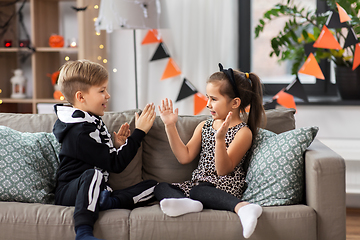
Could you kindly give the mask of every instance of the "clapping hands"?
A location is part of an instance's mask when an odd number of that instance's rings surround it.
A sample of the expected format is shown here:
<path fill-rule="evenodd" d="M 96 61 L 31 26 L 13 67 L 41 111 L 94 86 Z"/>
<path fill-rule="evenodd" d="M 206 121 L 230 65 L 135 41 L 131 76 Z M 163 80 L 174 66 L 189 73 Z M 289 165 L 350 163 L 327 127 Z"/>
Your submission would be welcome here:
<path fill-rule="evenodd" d="M 177 123 L 178 117 L 178 109 L 173 110 L 173 105 L 172 101 L 165 98 L 165 100 L 162 100 L 161 105 L 162 106 L 158 106 L 158 111 L 159 109 L 160 116 L 163 122 L 166 126 Z"/>
<path fill-rule="evenodd" d="M 118 148 L 124 144 L 125 144 L 126 140 L 130 135 L 130 133 L 129 124 L 127 123 L 122 124 L 122 125 L 117 133 L 115 131 L 114 134 L 114 145 L 117 149 Z"/>
<path fill-rule="evenodd" d="M 146 134 L 150 130 L 156 117 L 155 106 L 152 102 L 151 104 L 147 104 L 141 114 L 135 113 L 135 127 L 145 132 Z"/>

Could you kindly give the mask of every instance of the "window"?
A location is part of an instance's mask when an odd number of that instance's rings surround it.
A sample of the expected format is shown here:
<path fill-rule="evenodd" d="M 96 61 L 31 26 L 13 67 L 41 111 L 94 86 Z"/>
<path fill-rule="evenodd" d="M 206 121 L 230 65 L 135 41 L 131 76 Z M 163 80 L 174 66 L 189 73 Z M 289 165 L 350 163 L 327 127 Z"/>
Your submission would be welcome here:
<path fill-rule="evenodd" d="M 269 56 L 271 50 L 270 41 L 279 31 L 283 26 L 284 19 L 277 19 L 266 26 L 264 30 L 256 40 L 255 38 L 254 29 L 265 12 L 277 4 L 286 2 L 281 0 L 270 0 L 266 1 L 256 0 L 250 1 L 239 1 L 239 37 L 240 41 L 239 52 L 239 68 L 243 71 L 251 71 L 258 74 L 265 86 L 265 95 L 274 95 L 294 80 L 295 76 L 291 74 L 291 62 L 283 62 L 279 66 L 278 58 Z M 326 80 L 318 80 L 314 77 L 302 74 L 299 75 L 300 80 L 308 96 L 321 96 L 332 97 L 337 96 L 337 89 L 330 79 L 330 63 L 324 60 L 320 65 L 325 76 Z M 298 0 L 303 7 L 313 9 L 323 12 L 327 10 L 327 6 L 325 1 L 317 0 Z"/>

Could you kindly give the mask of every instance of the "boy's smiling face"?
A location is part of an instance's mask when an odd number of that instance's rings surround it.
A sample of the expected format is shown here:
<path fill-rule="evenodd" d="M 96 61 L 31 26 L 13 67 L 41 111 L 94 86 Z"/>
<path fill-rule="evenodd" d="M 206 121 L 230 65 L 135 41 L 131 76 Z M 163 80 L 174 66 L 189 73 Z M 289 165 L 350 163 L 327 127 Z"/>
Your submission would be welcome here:
<path fill-rule="evenodd" d="M 94 115 L 99 116 L 103 116 L 105 112 L 106 106 L 110 97 L 110 96 L 107 90 L 108 84 L 108 79 L 101 84 L 97 86 L 91 86 L 88 90 L 87 92 L 83 92 L 79 91 L 76 94 L 76 99 L 77 99 L 76 103 L 74 107 L 87 112 Z"/>

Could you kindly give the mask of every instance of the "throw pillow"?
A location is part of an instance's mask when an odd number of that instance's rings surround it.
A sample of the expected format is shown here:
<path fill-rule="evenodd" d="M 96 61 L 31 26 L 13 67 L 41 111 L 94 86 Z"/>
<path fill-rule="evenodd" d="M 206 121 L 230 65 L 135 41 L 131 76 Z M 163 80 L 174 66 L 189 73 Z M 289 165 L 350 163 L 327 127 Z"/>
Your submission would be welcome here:
<path fill-rule="evenodd" d="M 305 151 L 312 142 L 318 131 L 318 127 L 303 127 L 305 128 L 296 129 L 279 134 L 278 135 L 267 130 L 262 129 L 259 133 L 255 140 L 246 178 L 248 186 L 243 195 L 243 200 L 263 206 L 286 205 L 297 204 L 301 202 L 303 198 L 304 184 L 304 160 L 303 155 Z"/>
<path fill-rule="evenodd" d="M 58 156 L 60 149 L 60 145 L 52 133 L 39 132 L 39 133 L 20 132 L 4 126 L 0 126 L 0 201 L 11 201 L 35 203 L 53 203 L 54 197 L 53 191 L 56 184 L 56 173 L 59 163 Z"/>

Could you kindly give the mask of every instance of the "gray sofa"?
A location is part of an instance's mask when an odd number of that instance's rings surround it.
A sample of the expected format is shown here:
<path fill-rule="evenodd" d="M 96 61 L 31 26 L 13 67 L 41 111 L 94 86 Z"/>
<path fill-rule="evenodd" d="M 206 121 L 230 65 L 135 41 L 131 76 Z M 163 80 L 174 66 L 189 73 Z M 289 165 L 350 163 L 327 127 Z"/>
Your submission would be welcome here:
<path fill-rule="evenodd" d="M 345 167 L 344 160 L 338 155 L 319 141 L 315 139 L 305 153 L 305 189 L 304 200 L 299 204 L 284 206 L 271 206 L 263 208 L 263 213 L 259 219 L 254 233 L 249 239 L 266 240 L 345 240 L 345 220 L 346 216 L 345 199 Z M 241 223 L 238 216 L 231 212 L 206 209 L 199 213 L 193 213 L 174 218 L 164 215 L 160 209 L 158 202 L 153 205 L 135 209 L 131 211 L 122 209 L 102 211 L 94 229 L 94 233 L 96 237 L 109 240 L 116 239 L 155 239 L 243 239 Z M 0 239 L 8 240 L 23 239 L 49 239 L 54 240 L 75 239 L 75 234 L 73 228 L 73 207 L 56 206 L 51 204 L 0 201 Z M 112 174 L 109 181 L 112 188 L 117 189 L 124 188 L 145 179 L 152 179 L 162 182 L 179 182 L 190 178 L 192 170 L 197 166 L 196 161 L 187 165 L 180 165 L 176 160 L 171 152 L 161 120 L 157 117 L 153 126 L 144 140 L 135 158 L 123 173 L 117 174 Z M 22 132 L 50 132 L 57 117 L 53 114 L 22 114 L 0 113 L 0 124 Z M 295 128 L 294 110 L 290 109 L 266 110 L 268 120 L 266 128 L 276 133 L 280 133 Z M 103 119 L 111 133 L 116 130 L 126 121 L 134 128 L 134 110 L 119 113 L 111 112 L 106 113 Z M 181 136 L 184 141 L 188 140 L 198 122 L 209 116 L 181 116 L 177 124 Z"/>

